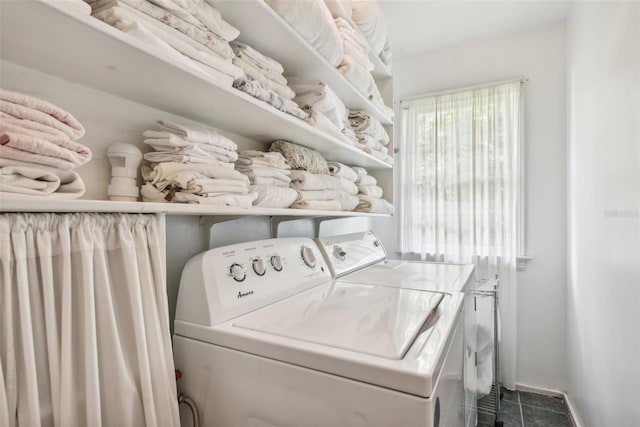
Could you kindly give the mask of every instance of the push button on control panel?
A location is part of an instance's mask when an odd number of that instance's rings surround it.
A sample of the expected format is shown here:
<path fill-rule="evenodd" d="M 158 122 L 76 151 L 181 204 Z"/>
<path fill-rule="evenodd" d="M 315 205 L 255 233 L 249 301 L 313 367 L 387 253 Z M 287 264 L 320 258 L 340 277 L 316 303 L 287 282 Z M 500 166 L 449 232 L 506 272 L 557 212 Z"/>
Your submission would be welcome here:
<path fill-rule="evenodd" d="M 229 271 L 229 272 L 231 276 L 235 281 L 240 282 L 244 281 L 246 277 L 246 270 L 241 264 L 235 263 L 230 266 Z"/>
<path fill-rule="evenodd" d="M 270 262 L 272 266 L 275 271 L 282 271 L 283 267 L 282 260 L 280 256 L 278 255 L 274 255 L 270 257 Z"/>

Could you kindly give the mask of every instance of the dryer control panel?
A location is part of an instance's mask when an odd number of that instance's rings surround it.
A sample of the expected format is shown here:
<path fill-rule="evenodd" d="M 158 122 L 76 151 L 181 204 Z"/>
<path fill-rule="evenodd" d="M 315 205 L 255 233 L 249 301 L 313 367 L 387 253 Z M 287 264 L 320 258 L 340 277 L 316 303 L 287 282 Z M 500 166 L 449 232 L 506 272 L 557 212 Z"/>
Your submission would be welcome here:
<path fill-rule="evenodd" d="M 386 252 L 379 239 L 374 232 L 370 231 L 335 236 L 318 238 L 317 242 L 327 261 L 333 277 L 337 278 L 372 264 L 385 260 L 386 256 Z"/>
<path fill-rule="evenodd" d="M 215 248 L 195 256 L 186 264 L 182 274 L 176 310 L 176 320 L 190 322 L 210 326 L 236 317 L 331 280 L 331 276 L 318 247 L 313 240 L 304 238 L 282 238 L 250 242 Z"/>

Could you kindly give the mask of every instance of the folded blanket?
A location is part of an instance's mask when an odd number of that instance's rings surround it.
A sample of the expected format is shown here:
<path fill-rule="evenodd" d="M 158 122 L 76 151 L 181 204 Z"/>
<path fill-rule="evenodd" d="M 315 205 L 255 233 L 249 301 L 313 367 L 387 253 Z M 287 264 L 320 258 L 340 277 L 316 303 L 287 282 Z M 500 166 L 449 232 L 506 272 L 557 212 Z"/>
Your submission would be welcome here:
<path fill-rule="evenodd" d="M 322 0 L 297 1 L 283 0 L 266 0 L 266 3 L 292 27 L 303 38 L 323 57 L 334 67 L 340 63 L 343 55 L 342 40 L 333 20 L 331 14 Z"/>
<path fill-rule="evenodd" d="M 224 206 L 240 208 L 250 208 L 259 195 L 254 192 L 246 194 L 226 194 L 207 197 L 179 191 L 160 191 L 154 186 L 147 183 L 140 188 L 140 192 L 144 202 L 169 203 L 167 202 L 178 203 L 203 204 L 214 206 Z"/>
<path fill-rule="evenodd" d="M 232 77 L 234 80 L 242 77 L 244 73 L 241 69 L 231 63 L 231 58 L 225 58 L 205 48 L 199 43 L 178 31 L 147 15 L 123 4 L 94 11 L 91 15 L 113 26 L 117 26 L 120 21 L 127 23 L 136 23 L 144 27 L 154 35 L 187 57 L 193 60 L 201 63 L 222 73 Z"/>
<path fill-rule="evenodd" d="M 235 150 L 223 148 L 217 145 L 210 144 L 206 143 L 190 142 L 176 135 L 166 132 L 162 132 L 167 138 L 148 138 L 143 140 L 144 143 L 150 146 L 157 152 L 188 155 L 206 158 L 215 158 L 219 160 L 235 162 L 239 156 Z M 153 131 L 145 131 L 146 135 L 157 135 L 161 132 Z M 233 146 L 225 143 L 224 146 Z M 233 144 L 231 140 L 226 140 Z"/>
<path fill-rule="evenodd" d="M 284 84 L 268 77 L 264 73 L 241 57 L 233 57 L 233 63 L 244 71 L 246 75 L 250 76 L 255 80 L 259 82 L 267 88 L 273 91 L 284 98 L 290 100 L 295 97 L 295 92 L 286 85 L 286 79 Z"/>
<path fill-rule="evenodd" d="M 355 182 L 358 177 L 357 173 L 350 167 L 343 164 L 339 162 L 328 162 L 329 171 L 330 175 L 344 178 L 350 181 Z"/>
<path fill-rule="evenodd" d="M 376 140 L 385 145 L 390 141 L 389 137 L 381 123 L 367 112 L 351 110 L 349 116 L 350 123 L 357 134 L 363 134 L 371 136 Z"/>
<path fill-rule="evenodd" d="M 238 164 L 235 169 L 248 177 L 251 183 L 256 184 L 256 178 L 270 178 L 271 182 L 275 182 L 280 186 L 286 186 L 288 187 L 291 180 L 289 176 L 289 171 L 275 168 L 265 167 L 239 168 Z"/>
<path fill-rule="evenodd" d="M 301 80 L 295 79 L 290 84 L 291 89 L 297 94 L 294 100 L 297 104 L 303 108 L 308 107 L 315 111 L 319 111 L 329 118 L 336 126 L 341 131 L 344 127 L 344 119 L 348 114 L 345 105 L 339 97 L 329 86 L 322 82 L 317 80 Z"/>
<path fill-rule="evenodd" d="M 287 80 L 283 77 L 284 70 L 283 66 L 277 61 L 272 58 L 265 55 L 252 48 L 251 46 L 236 40 L 229 44 L 237 57 L 242 58 L 253 65 L 264 73 L 268 77 L 287 85 Z"/>
<path fill-rule="evenodd" d="M 271 177 L 251 176 L 253 177 L 249 177 L 251 185 L 269 186 L 278 187 L 289 187 L 290 181 L 287 183 L 277 178 Z"/>
<path fill-rule="evenodd" d="M 254 206 L 268 208 L 288 208 L 296 199 L 298 197 L 298 193 L 293 189 L 286 187 L 277 187 L 266 185 L 253 185 L 249 188 L 252 192 L 256 192 L 258 196 L 254 202 Z"/>
<path fill-rule="evenodd" d="M 342 210 L 342 204 L 337 200 L 328 200 L 324 201 L 318 200 L 303 200 L 305 201 L 295 202 L 291 205 L 291 208 L 298 209 L 321 210 L 327 210 L 338 211 Z"/>
<path fill-rule="evenodd" d="M 307 113 L 300 109 L 296 103 L 289 99 L 282 97 L 272 90 L 266 87 L 248 74 L 245 78 L 234 81 L 233 87 L 253 97 L 261 100 L 269 104 L 275 108 L 281 111 L 303 120 L 307 118 Z"/>
<path fill-rule="evenodd" d="M 377 198 L 361 194 L 358 195 L 359 201 L 358 205 L 354 211 L 363 212 L 378 213 L 393 214 L 394 210 L 393 205 L 384 199 Z"/>
<path fill-rule="evenodd" d="M 379 55 L 386 43 L 388 30 L 382 9 L 377 1 L 363 0 L 352 0 L 352 19 L 362 32 L 369 42 L 375 55 Z"/>
<path fill-rule="evenodd" d="M 249 186 L 247 182 L 230 179 L 220 179 L 200 178 L 196 178 L 187 183 L 186 187 L 183 191 L 199 195 L 212 194 L 245 194 L 249 193 Z"/>
<path fill-rule="evenodd" d="M 195 142 L 214 145 L 227 150 L 237 150 L 237 145 L 231 140 L 219 134 L 215 131 L 207 128 L 184 125 L 166 120 L 159 120 L 157 123 L 161 130 L 159 131 L 153 131 L 149 130 L 144 132 L 143 135 L 148 138 L 166 138 L 171 140 L 167 143 L 177 147 L 188 146 Z M 202 148 L 205 149 L 204 145 Z"/>
<path fill-rule="evenodd" d="M 219 11 L 213 7 L 204 0 L 149 0 L 162 7 L 175 13 L 176 7 L 179 11 L 183 11 L 191 15 L 204 25 L 208 29 L 227 41 L 231 41 L 237 38 L 240 34 L 239 30 L 231 25 L 223 19 Z"/>
<path fill-rule="evenodd" d="M 0 112 L 10 116 L 16 119 L 22 119 L 52 128 L 62 132 L 72 139 L 78 139 L 84 136 L 85 131 L 83 126 L 68 112 L 53 104 L 32 96 L 0 89 Z M 40 129 L 33 129 L 38 130 L 43 131 Z"/>
<path fill-rule="evenodd" d="M 343 191 L 348 194 L 352 195 L 356 195 L 358 191 L 357 187 L 354 183 L 343 178 L 320 174 L 315 174 L 300 170 L 291 170 L 291 187 L 297 190 L 325 190 L 330 189 Z"/>
<path fill-rule="evenodd" d="M 373 94 L 375 83 L 372 76 L 369 71 L 348 55 L 344 55 L 343 60 L 338 66 L 337 68 L 343 75 L 356 89 L 367 97 Z"/>
<path fill-rule="evenodd" d="M 50 166 L 66 170 L 72 169 L 88 162 L 93 155 L 88 147 L 70 140 L 67 135 L 59 136 L 17 126 L 3 119 L 0 123 L 0 157 L 26 162 Z"/>
<path fill-rule="evenodd" d="M 146 0 L 97 0 L 91 2 L 91 6 L 94 12 L 111 7 L 118 6 L 125 8 L 130 7 L 151 17 L 180 32 L 213 52 L 223 58 L 228 59 L 232 58 L 234 54 L 227 41 L 223 39 L 216 34 L 198 25 L 199 23 L 195 18 L 190 22 L 161 7 L 157 6 Z"/>
<path fill-rule="evenodd" d="M 197 163 L 219 165 L 220 162 L 233 163 L 234 159 L 229 156 L 213 153 L 209 153 L 206 157 L 202 156 L 168 152 L 150 152 L 144 154 L 144 159 L 152 163 L 172 162 L 181 163 Z"/>
<path fill-rule="evenodd" d="M 329 171 L 326 160 L 316 151 L 297 144 L 281 140 L 276 140 L 271 145 L 269 151 L 274 152 L 278 152 L 282 154 L 290 165 L 292 169 L 297 169 L 307 171 L 311 173 L 328 175 Z"/>
<path fill-rule="evenodd" d="M 42 197 L 62 199 L 75 199 L 81 197 L 85 192 L 85 186 L 83 181 L 77 173 L 72 171 L 57 170 L 46 168 L 40 168 L 36 166 L 21 166 L 19 165 L 9 166 L 10 161 L 4 160 L 0 164 L 0 193 L 21 198 Z"/>
<path fill-rule="evenodd" d="M 357 194 L 362 194 L 367 195 L 372 197 L 381 198 L 383 194 L 383 189 L 380 187 L 376 185 L 369 185 L 357 184 L 358 191 L 359 193 Z"/>
<path fill-rule="evenodd" d="M 254 150 L 244 150 L 239 152 L 239 157 L 235 164 L 246 166 L 264 166 L 282 169 L 291 169 L 291 167 L 283 155 L 278 152 L 265 152 Z"/>

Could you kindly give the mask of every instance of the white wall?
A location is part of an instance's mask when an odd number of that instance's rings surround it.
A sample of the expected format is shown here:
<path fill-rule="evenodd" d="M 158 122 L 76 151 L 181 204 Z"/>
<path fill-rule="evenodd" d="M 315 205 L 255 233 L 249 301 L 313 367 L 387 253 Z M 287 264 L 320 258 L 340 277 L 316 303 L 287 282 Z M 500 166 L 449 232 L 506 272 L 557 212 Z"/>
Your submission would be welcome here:
<path fill-rule="evenodd" d="M 640 368 L 638 362 L 640 347 L 640 128 L 640 5 L 636 2 L 595 2 L 576 5 L 572 13 L 568 27 L 568 75 L 570 123 L 569 162 L 569 233 L 570 268 L 567 301 L 568 373 L 568 396 L 575 405 L 585 426 L 636 426 L 640 424 Z"/>
<path fill-rule="evenodd" d="M 525 131 L 527 183 L 527 252 L 534 257 L 526 271 L 518 273 L 518 353 L 516 382 L 523 384 L 557 390 L 565 390 L 565 303 L 566 281 L 566 121 L 565 31 L 563 22 L 530 31 L 516 33 L 431 52 L 419 57 L 396 60 L 394 64 L 394 96 L 396 101 L 407 96 L 525 76 L 531 80 L 525 86 Z M 376 229 L 392 254 L 397 248 L 396 233 L 388 231 L 397 229 L 397 216 L 392 220 L 375 220 Z M 400 208 L 395 197 L 397 213 Z M 394 182 L 400 183 L 397 174 Z"/>

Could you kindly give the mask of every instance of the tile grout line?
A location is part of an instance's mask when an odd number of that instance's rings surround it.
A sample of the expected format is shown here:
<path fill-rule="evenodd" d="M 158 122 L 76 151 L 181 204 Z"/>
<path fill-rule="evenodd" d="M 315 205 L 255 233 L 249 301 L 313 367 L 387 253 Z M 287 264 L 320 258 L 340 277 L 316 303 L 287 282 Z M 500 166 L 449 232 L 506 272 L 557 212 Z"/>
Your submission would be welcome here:
<path fill-rule="evenodd" d="M 525 427 L 524 422 L 523 412 L 522 405 L 520 397 L 520 394 L 518 390 L 517 392 L 518 400 L 519 410 L 520 408 L 521 423 L 522 427 Z"/>

